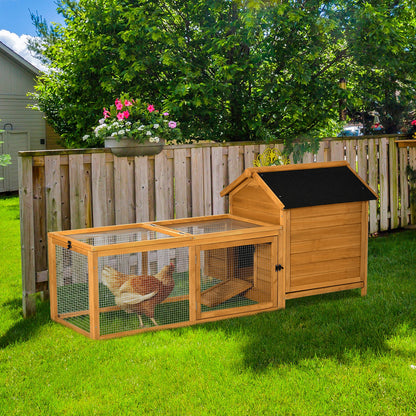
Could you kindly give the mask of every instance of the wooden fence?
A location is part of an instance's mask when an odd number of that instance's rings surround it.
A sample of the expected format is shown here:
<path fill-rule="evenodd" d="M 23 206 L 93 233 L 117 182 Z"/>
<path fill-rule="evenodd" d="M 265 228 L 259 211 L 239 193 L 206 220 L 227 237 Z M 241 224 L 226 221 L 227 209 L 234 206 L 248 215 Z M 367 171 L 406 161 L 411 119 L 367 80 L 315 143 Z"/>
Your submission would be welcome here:
<path fill-rule="evenodd" d="M 268 146 L 249 143 L 226 144 L 208 144 L 168 146 L 157 156 L 143 157 L 117 158 L 105 149 L 34 151 L 19 152 L 19 182 L 21 225 L 23 308 L 24 316 L 34 315 L 36 306 L 35 297 L 36 292 L 48 292 L 47 233 L 51 231 L 205 215 L 220 214 L 228 211 L 228 200 L 220 197 L 220 191 L 243 172 L 244 168 L 253 166 L 253 160 Z M 379 201 L 370 201 L 369 218 L 369 229 L 370 233 L 416 224 L 415 207 L 410 207 L 409 186 L 406 169 L 409 162 L 416 170 L 416 148 L 403 146 L 399 148 L 395 142 L 397 136 L 373 137 L 341 139 L 329 139 L 322 142 L 317 155 L 305 154 L 303 162 L 313 162 L 347 160 L 380 196 Z"/>

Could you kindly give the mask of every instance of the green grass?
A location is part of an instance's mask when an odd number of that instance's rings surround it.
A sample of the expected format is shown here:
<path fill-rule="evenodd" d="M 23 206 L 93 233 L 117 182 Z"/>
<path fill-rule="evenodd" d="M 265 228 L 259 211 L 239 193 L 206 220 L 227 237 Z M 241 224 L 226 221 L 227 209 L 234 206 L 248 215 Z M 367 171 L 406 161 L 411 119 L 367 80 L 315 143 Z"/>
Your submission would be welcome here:
<path fill-rule="evenodd" d="M 362 298 L 357 290 L 288 301 L 285 310 L 173 330 L 168 330 L 105 341 L 93 341 L 49 320 L 49 303 L 38 301 L 38 315 L 25 321 L 22 317 L 18 201 L 15 197 L 0 200 L 0 415 L 145 415 L 149 414 L 174 415 L 411 415 L 416 413 L 416 361 L 416 231 L 399 232 L 369 240 L 369 282 L 368 295 Z"/>

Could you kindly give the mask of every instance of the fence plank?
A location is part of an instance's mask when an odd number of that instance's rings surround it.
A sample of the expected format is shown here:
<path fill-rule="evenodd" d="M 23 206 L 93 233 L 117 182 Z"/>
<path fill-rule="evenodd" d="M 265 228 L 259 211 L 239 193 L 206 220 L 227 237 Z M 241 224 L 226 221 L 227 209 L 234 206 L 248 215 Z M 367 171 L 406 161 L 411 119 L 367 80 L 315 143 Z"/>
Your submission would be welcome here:
<path fill-rule="evenodd" d="M 134 223 L 136 219 L 135 197 L 134 176 L 134 165 L 132 159 L 125 157 L 114 157 L 114 178 L 115 200 L 115 220 L 116 224 L 125 224 Z"/>
<path fill-rule="evenodd" d="M 191 175 L 192 197 L 192 217 L 204 215 L 203 197 L 204 189 L 203 183 L 204 179 L 204 175 L 203 150 L 202 148 L 191 148 Z"/>
<path fill-rule="evenodd" d="M 20 207 L 21 252 L 22 276 L 22 298 L 23 314 L 24 318 L 34 315 L 36 311 L 36 284 L 34 234 L 33 199 L 33 170 L 32 163 L 33 159 L 30 157 L 19 157 L 18 160 Z"/>
<path fill-rule="evenodd" d="M 107 210 L 108 206 L 107 201 L 107 179 L 106 156 L 104 153 L 91 154 L 91 172 L 93 180 L 92 181 L 92 208 L 93 226 L 95 227 L 111 225 L 108 221 L 108 214 Z"/>
<path fill-rule="evenodd" d="M 346 159 L 352 168 L 353 170 L 358 171 L 357 166 L 356 143 L 356 139 L 352 139 L 350 140 L 346 140 Z"/>
<path fill-rule="evenodd" d="M 380 183 L 380 230 L 383 231 L 388 230 L 389 226 L 388 219 L 389 199 L 388 168 L 388 139 L 382 137 L 379 142 L 379 165 L 380 173 L 379 171 Z"/>
<path fill-rule="evenodd" d="M 416 147 L 409 147 L 409 164 L 411 168 L 411 169 L 416 170 Z M 411 200 L 410 196 L 409 194 L 410 204 L 410 210 L 411 222 L 412 224 L 416 224 L 416 202 Z M 413 184 L 411 190 L 416 193 L 416 184 Z"/>
<path fill-rule="evenodd" d="M 370 187 L 376 192 L 378 192 L 378 167 L 377 150 L 378 138 L 373 140 L 369 140 L 368 147 L 368 182 Z M 378 201 L 369 201 L 369 229 L 370 233 L 374 233 L 378 231 L 377 207 Z"/>
<path fill-rule="evenodd" d="M 170 208 L 170 197 L 172 189 L 172 186 L 169 179 L 168 169 L 167 156 L 166 152 L 162 152 L 155 156 L 155 190 L 156 220 L 163 220 L 172 218 L 173 214 Z"/>
<path fill-rule="evenodd" d="M 400 226 L 404 227 L 408 225 L 409 208 L 409 186 L 407 173 L 408 159 L 408 152 L 407 148 L 399 148 L 400 180 L 400 204 L 401 208 L 400 213 Z"/>
<path fill-rule="evenodd" d="M 62 231 L 62 218 L 61 195 L 61 188 L 60 155 L 55 155 L 53 156 L 45 156 L 45 179 L 46 201 L 46 224 L 47 232 L 56 231 Z"/>
<path fill-rule="evenodd" d="M 244 146 L 244 168 L 248 168 L 253 167 L 253 163 L 257 156 L 258 152 L 258 150 L 256 153 L 256 146 L 254 145 L 248 145 Z"/>
<path fill-rule="evenodd" d="M 330 160 L 333 161 L 339 161 L 344 160 L 344 141 L 338 140 L 330 141 L 329 148 L 330 146 Z"/>
<path fill-rule="evenodd" d="M 365 139 L 360 139 L 362 140 L 357 140 L 357 152 L 358 170 L 358 174 L 366 183 L 368 179 L 368 173 L 367 152 L 367 140 Z"/>
<path fill-rule="evenodd" d="M 85 197 L 83 175 L 83 154 L 75 154 L 73 155 L 69 155 L 69 195 L 70 217 L 70 225 L 71 229 L 84 228 L 86 220 L 85 215 Z"/>
<path fill-rule="evenodd" d="M 145 155 L 140 157 L 135 157 L 135 187 L 136 209 L 136 222 L 146 222 L 150 220 L 149 215 L 149 174 L 148 159 Z"/>
<path fill-rule="evenodd" d="M 188 198 L 189 196 L 188 191 L 189 179 L 187 176 L 187 166 L 186 149 L 174 149 L 174 162 L 175 194 L 175 218 L 185 218 L 189 216 L 188 208 L 189 204 Z"/>
<path fill-rule="evenodd" d="M 230 183 L 240 176 L 244 168 L 244 160 L 242 156 L 242 147 L 238 146 L 230 146 L 228 150 L 228 182 Z"/>
<path fill-rule="evenodd" d="M 324 162 L 325 160 L 325 149 L 327 145 L 327 142 L 325 141 L 321 141 L 319 149 L 316 155 L 316 161 L 319 162 Z"/>
<path fill-rule="evenodd" d="M 390 228 L 394 229 L 398 228 L 399 224 L 398 209 L 399 194 L 398 159 L 398 149 L 394 138 L 388 139 L 389 159 L 389 187 L 388 187 L 390 195 Z"/>
<path fill-rule="evenodd" d="M 204 179 L 203 188 L 204 189 L 203 194 L 203 200 L 204 214 L 205 216 L 212 215 L 213 211 L 212 194 L 212 179 L 211 156 L 211 148 L 203 148 L 203 175 Z"/>
<path fill-rule="evenodd" d="M 221 197 L 220 194 L 225 185 L 226 179 L 226 167 L 223 156 L 223 147 L 212 147 L 212 193 L 213 215 L 226 213 L 225 203 L 224 198 Z"/>
<path fill-rule="evenodd" d="M 36 166 L 33 170 L 33 212 L 35 228 L 34 229 L 35 257 L 35 263 L 36 281 L 37 290 L 42 291 L 48 288 L 43 278 L 42 288 L 38 284 L 38 273 L 46 271 L 48 267 L 47 264 L 47 235 L 46 222 L 47 216 L 46 211 L 45 188 L 45 171 L 44 166 Z"/>

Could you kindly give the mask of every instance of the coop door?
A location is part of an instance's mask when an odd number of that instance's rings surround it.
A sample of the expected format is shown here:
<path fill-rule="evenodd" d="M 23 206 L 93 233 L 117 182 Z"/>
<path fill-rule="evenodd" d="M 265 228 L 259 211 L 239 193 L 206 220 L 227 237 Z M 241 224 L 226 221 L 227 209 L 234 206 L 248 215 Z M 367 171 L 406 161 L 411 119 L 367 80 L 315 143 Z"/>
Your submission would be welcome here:
<path fill-rule="evenodd" d="M 273 298 L 272 293 L 278 290 L 275 286 L 275 271 L 273 267 L 274 262 L 271 242 L 264 243 L 219 245 L 205 247 L 200 251 L 199 280 L 199 295 L 197 300 L 199 316 L 204 318 L 236 313 L 245 310 L 264 308 L 272 305 Z"/>
<path fill-rule="evenodd" d="M 153 328 L 157 326 L 177 324 L 189 320 L 189 307 L 188 303 L 189 291 L 189 284 L 188 247 L 162 250 L 156 250 L 99 257 L 100 315 L 100 329 L 101 335 L 113 334 L 145 328 Z"/>

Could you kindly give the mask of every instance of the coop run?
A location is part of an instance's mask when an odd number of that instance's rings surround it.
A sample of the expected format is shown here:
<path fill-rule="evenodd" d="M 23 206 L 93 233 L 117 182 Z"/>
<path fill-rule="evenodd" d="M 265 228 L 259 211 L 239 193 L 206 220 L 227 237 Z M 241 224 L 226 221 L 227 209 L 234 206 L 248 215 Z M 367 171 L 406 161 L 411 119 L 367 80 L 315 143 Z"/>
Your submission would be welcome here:
<path fill-rule="evenodd" d="M 277 287 L 284 282 L 280 272 L 282 257 L 278 249 L 280 225 L 273 225 L 232 215 L 214 216 L 56 232 L 49 234 L 49 256 L 51 311 L 52 319 L 94 339 L 112 338 L 144 331 L 177 327 L 278 309 L 284 304 L 284 289 Z"/>

